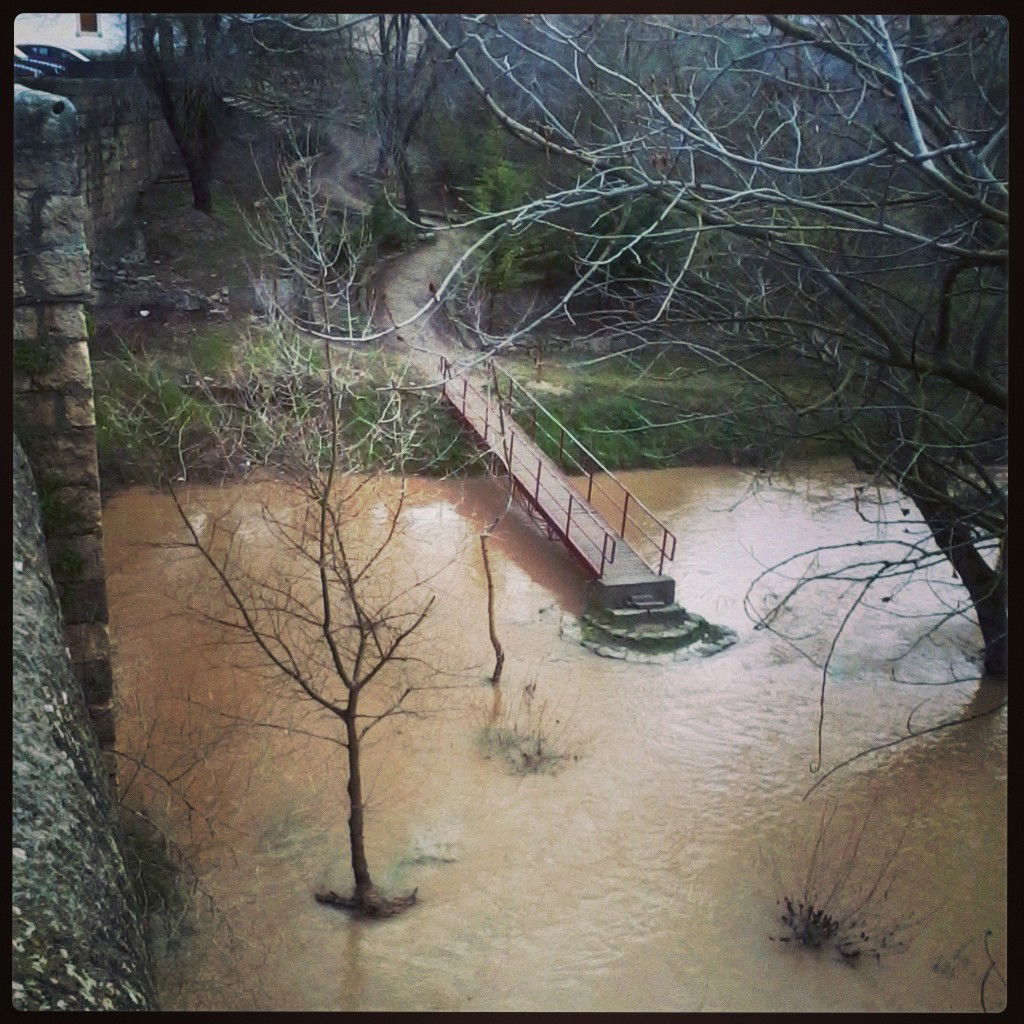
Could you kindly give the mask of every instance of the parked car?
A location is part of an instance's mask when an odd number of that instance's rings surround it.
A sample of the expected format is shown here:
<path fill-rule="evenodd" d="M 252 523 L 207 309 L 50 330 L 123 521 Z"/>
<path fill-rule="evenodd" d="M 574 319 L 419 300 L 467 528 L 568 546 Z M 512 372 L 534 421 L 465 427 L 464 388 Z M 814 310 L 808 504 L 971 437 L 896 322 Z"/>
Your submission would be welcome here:
<path fill-rule="evenodd" d="M 14 49 L 14 73 L 15 79 L 31 79 L 41 77 L 43 73 L 42 69 L 32 64 L 24 53 L 23 54 L 16 46 Z"/>
<path fill-rule="evenodd" d="M 30 57 L 15 47 L 14 62 L 15 78 L 27 78 L 32 79 L 45 76 L 59 75 L 63 73 L 63 65 L 48 61 Z"/>
<path fill-rule="evenodd" d="M 23 54 L 32 65 L 42 66 L 48 69 L 42 73 L 47 74 L 62 74 L 73 73 L 82 69 L 82 65 L 90 63 L 90 59 L 83 54 L 76 50 L 45 44 L 20 43 L 15 49 Z"/>

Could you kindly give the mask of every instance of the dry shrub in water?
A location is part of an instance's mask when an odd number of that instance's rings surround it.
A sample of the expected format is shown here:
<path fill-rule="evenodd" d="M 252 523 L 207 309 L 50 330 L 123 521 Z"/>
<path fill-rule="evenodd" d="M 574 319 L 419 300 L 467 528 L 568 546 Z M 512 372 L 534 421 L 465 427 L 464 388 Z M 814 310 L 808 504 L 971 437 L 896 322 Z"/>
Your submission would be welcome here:
<path fill-rule="evenodd" d="M 840 807 L 824 805 L 816 828 L 792 854 L 791 866 L 785 878 L 775 868 L 779 910 L 778 925 L 770 940 L 813 950 L 831 950 L 837 959 L 852 966 L 868 956 L 880 961 L 881 955 L 906 949 L 909 929 L 920 923 L 922 916 L 904 888 L 908 881 L 901 869 L 901 855 L 911 822 L 909 818 L 895 833 L 886 833 L 883 825 L 873 820 L 876 807 L 874 802 L 864 813 L 851 810 L 840 813 Z"/>
<path fill-rule="evenodd" d="M 555 772 L 567 761 L 579 759 L 579 751 L 567 734 L 567 718 L 564 712 L 551 708 L 548 701 L 536 698 L 537 682 L 535 678 L 520 690 L 517 696 L 506 701 L 500 689 L 495 689 L 494 702 L 487 721 L 483 726 L 481 740 L 486 757 L 497 755 L 504 759 L 513 773 L 523 775 Z"/>

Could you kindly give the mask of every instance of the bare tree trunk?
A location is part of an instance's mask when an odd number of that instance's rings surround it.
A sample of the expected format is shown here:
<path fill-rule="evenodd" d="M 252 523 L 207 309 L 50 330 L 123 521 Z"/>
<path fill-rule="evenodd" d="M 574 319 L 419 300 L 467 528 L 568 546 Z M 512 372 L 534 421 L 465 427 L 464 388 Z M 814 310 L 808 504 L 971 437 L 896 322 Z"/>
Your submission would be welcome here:
<path fill-rule="evenodd" d="M 172 84 L 171 76 L 175 66 L 174 29 L 167 17 L 144 14 L 142 18 L 142 30 L 141 41 L 150 83 L 157 95 L 165 121 L 186 167 L 193 193 L 193 206 L 207 215 L 212 214 L 211 177 L 208 154 L 202 150 L 212 142 L 208 106 L 212 99 L 212 95 L 206 95 L 197 107 L 194 123 L 189 123 L 177 107 L 175 89 L 205 89 L 194 83 Z"/>
<path fill-rule="evenodd" d="M 352 865 L 355 887 L 354 893 L 357 903 L 364 909 L 371 898 L 375 888 L 370 875 L 365 849 L 364 810 L 361 779 L 360 744 L 355 713 L 356 704 L 354 698 L 349 705 L 346 720 L 346 730 L 349 774 L 347 786 L 350 805 L 349 832 Z"/>
<path fill-rule="evenodd" d="M 913 493 L 914 487 L 906 487 L 939 546 L 949 560 L 968 593 L 976 613 L 984 644 L 984 666 L 986 674 L 993 677 L 1006 678 L 1008 670 L 1008 621 L 1006 575 L 1006 547 L 1002 549 L 999 562 L 995 568 L 989 566 L 976 548 L 969 527 L 962 520 L 952 520 L 947 510 L 934 501 Z"/>
<path fill-rule="evenodd" d="M 376 115 L 379 138 L 377 174 L 383 176 L 395 171 L 402 191 L 407 215 L 413 223 L 422 226 L 422 215 L 408 158 L 408 150 L 412 137 L 436 85 L 437 77 L 432 58 L 434 47 L 432 40 L 410 46 L 410 29 L 413 23 L 413 14 L 394 15 L 378 14 L 378 34 L 380 49 L 380 67 L 376 79 Z"/>
<path fill-rule="evenodd" d="M 503 649 L 496 632 L 494 610 L 494 588 L 487 547 L 488 534 L 480 534 L 480 540 L 487 587 L 488 615 L 488 623 L 490 639 L 495 652 L 495 667 L 491 677 L 491 684 L 497 687 L 500 683 L 505 657 Z"/>
<path fill-rule="evenodd" d="M 206 160 L 199 154 L 193 151 L 192 147 L 183 142 L 176 139 L 181 154 L 188 174 L 193 194 L 193 207 L 206 215 L 212 215 L 211 174 Z"/>
<path fill-rule="evenodd" d="M 422 226 L 422 211 L 419 204 L 406 152 L 404 148 L 399 154 L 397 160 L 397 170 L 403 193 L 407 216 L 417 225 Z"/>

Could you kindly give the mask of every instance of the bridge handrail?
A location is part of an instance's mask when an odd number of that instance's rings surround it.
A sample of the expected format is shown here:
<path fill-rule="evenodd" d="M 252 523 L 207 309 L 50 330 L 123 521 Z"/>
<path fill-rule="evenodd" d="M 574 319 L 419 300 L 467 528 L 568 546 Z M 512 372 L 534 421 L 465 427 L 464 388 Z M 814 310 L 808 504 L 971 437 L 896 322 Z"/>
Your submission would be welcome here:
<path fill-rule="evenodd" d="M 567 519 L 565 530 L 566 537 L 571 541 L 571 526 L 574 522 L 578 528 L 580 519 L 585 517 L 602 536 L 600 564 L 575 545 L 580 553 L 596 571 L 599 577 L 603 576 L 605 566 L 614 564 L 617 547 L 616 537 L 602 524 L 597 516 L 582 501 L 576 505 L 574 518 L 573 497 L 570 489 L 570 500 L 568 506 L 563 506 L 554 492 L 542 482 L 543 476 L 541 470 L 546 468 L 538 457 L 538 468 L 534 478 L 536 485 L 534 499 L 539 504 L 540 490 L 550 497 L 555 508 L 566 513 Z M 514 448 L 514 440 L 511 440 L 505 457 L 512 472 L 516 462 L 530 473 L 530 468 L 521 455 L 521 448 Z M 529 435 L 520 429 L 506 426 L 506 435 L 513 439 L 523 434 L 529 439 Z M 584 530 L 583 535 L 596 552 L 598 548 L 597 541 Z"/>
<path fill-rule="evenodd" d="M 665 557 L 671 560 L 675 553 L 675 538 L 631 491 L 612 475 L 604 471 L 627 497 L 622 506 L 623 516 L 623 536 L 625 536 L 625 522 L 630 523 L 642 537 L 657 549 L 670 538 L 672 541 L 671 555 L 665 551 Z M 608 492 L 593 476 L 593 470 L 603 467 L 597 466 L 589 468 L 580 462 L 567 450 L 563 449 L 560 455 L 584 476 L 589 477 L 588 494 L 596 492 L 607 496 L 615 506 L 616 497 Z M 661 539 L 653 537 L 633 515 L 629 514 L 630 502 L 640 507 L 662 532 Z M 553 443 L 560 439 L 539 424 L 535 424 L 535 429 L 540 432 Z M 592 454 L 586 448 L 581 446 L 588 457 Z M 558 420 L 554 419 L 559 425 L 559 431 L 564 429 Z M 569 434 L 571 440 L 578 444 L 573 437 Z"/>
<path fill-rule="evenodd" d="M 567 517 L 564 529 L 566 537 L 580 555 L 591 567 L 599 578 L 603 576 L 605 567 L 614 563 L 617 549 L 617 540 L 585 502 L 580 499 L 574 510 L 571 488 L 568 505 L 564 509 L 556 494 L 548 487 L 541 483 L 543 464 L 542 459 L 551 459 L 535 445 L 533 449 L 540 452 L 535 480 L 535 502 L 539 499 L 540 488 L 552 498 L 555 507 L 566 512 Z M 584 530 L 583 535 L 596 552 L 600 550 L 600 563 L 572 541 L 571 532 L 574 511 L 578 530 L 580 526 L 580 519 L 587 519 L 602 536 L 600 548 L 595 539 Z M 504 433 L 509 439 L 509 445 L 504 447 L 504 458 L 508 465 L 510 473 L 514 473 L 514 463 L 526 466 L 519 451 L 514 448 L 515 436 L 523 435 L 533 444 L 528 435 L 509 415 L 510 424 L 506 425 Z M 453 367 L 443 354 L 440 358 L 443 392 L 458 410 L 458 404 L 453 395 L 449 394 L 448 383 L 453 380 Z M 469 391 L 489 409 L 490 401 L 463 376 L 462 415 L 466 417 L 466 398 Z M 486 424 L 484 435 L 486 441 Z"/>
<path fill-rule="evenodd" d="M 617 546 L 616 537 L 606 529 L 599 519 L 583 502 L 579 502 L 574 510 L 571 489 L 568 506 L 563 506 L 556 495 L 547 485 L 542 483 L 543 458 L 547 457 L 541 450 L 535 477 L 534 499 L 538 504 L 541 489 L 552 499 L 549 509 L 553 507 L 566 513 L 565 535 L 578 553 L 594 570 L 598 577 L 602 577 L 606 566 L 614 563 Z M 510 417 L 511 425 L 507 425 L 501 436 L 509 442 L 503 448 L 503 457 L 514 477 L 517 464 L 529 469 L 521 454 L 521 448 L 515 448 L 516 436 L 530 437 Z M 600 550 L 600 563 L 578 544 L 573 542 L 571 530 L 574 523 L 579 530 L 581 518 L 587 520 L 603 538 L 599 549 L 595 539 L 584 530 L 583 535 L 595 553 Z M 487 397 L 464 379 L 464 389 L 462 415 L 467 416 L 465 405 L 466 392 L 470 392 L 489 409 Z M 448 376 L 445 381 L 445 394 L 447 389 Z M 458 407 L 454 399 L 449 395 L 449 399 Z M 485 421 L 485 441 L 487 436 Z"/>
<path fill-rule="evenodd" d="M 509 380 L 510 386 L 520 392 L 549 418 L 559 426 L 560 431 L 574 443 L 587 457 L 599 469 L 617 485 L 626 498 L 624 502 L 624 509 L 626 516 L 644 538 L 660 550 L 659 574 L 663 571 L 665 561 L 673 561 L 676 552 L 677 538 L 640 499 L 635 496 L 579 439 L 560 422 L 556 416 L 506 371 L 502 369 L 501 373 Z M 660 542 L 649 535 L 635 518 L 627 516 L 630 503 L 640 508 L 662 533 Z M 566 454 L 583 474 L 587 474 L 588 470 L 570 455 Z M 554 441 L 554 437 L 545 431 L 546 435 Z M 602 488 L 598 488 L 603 493 L 608 494 Z M 670 540 L 671 548 L 667 547 Z"/>

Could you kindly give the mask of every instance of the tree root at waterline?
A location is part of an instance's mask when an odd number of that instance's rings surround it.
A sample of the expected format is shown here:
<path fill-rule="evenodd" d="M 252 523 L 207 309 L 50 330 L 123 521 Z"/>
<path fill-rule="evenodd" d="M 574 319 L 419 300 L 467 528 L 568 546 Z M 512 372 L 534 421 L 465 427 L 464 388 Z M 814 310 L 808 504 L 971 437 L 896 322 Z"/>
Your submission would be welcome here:
<path fill-rule="evenodd" d="M 325 893 L 314 893 L 317 902 L 334 906 L 347 910 L 358 916 L 376 918 L 395 916 L 412 907 L 417 901 L 418 888 L 405 895 L 390 897 L 384 895 L 374 888 L 365 894 L 341 895 L 332 890 Z"/>

